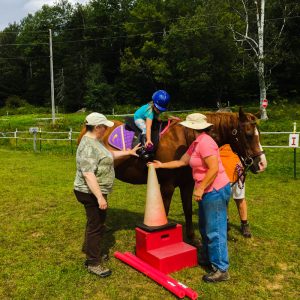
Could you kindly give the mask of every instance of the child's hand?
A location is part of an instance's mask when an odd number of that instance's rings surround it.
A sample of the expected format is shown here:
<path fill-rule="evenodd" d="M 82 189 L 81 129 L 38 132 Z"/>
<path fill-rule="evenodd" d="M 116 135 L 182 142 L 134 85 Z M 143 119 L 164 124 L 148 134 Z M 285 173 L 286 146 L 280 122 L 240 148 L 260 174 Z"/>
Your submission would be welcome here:
<path fill-rule="evenodd" d="M 145 144 L 146 149 L 147 148 L 153 146 L 153 142 L 151 140 L 147 140 Z"/>
<path fill-rule="evenodd" d="M 155 160 L 152 162 L 148 162 L 147 164 L 148 168 L 150 165 L 153 165 L 156 169 L 161 167 L 162 166 L 162 162 L 158 161 L 159 160 Z"/>

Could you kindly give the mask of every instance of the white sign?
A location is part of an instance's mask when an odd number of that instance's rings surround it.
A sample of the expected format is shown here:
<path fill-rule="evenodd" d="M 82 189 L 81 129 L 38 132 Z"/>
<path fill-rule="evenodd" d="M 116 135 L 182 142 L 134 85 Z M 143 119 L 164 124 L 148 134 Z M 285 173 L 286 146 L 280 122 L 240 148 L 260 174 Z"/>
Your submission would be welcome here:
<path fill-rule="evenodd" d="M 289 147 L 291 147 L 295 148 L 299 147 L 299 134 L 290 134 L 289 137 Z"/>
<path fill-rule="evenodd" d="M 30 133 L 37 133 L 39 130 L 39 128 L 37 127 L 30 127 L 29 130 Z"/>

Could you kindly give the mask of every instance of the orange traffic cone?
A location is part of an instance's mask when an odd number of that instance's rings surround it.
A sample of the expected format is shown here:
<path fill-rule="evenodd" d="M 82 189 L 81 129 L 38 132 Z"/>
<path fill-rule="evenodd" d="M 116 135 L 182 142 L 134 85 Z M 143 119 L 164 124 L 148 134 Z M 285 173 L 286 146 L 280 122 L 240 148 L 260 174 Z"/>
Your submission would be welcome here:
<path fill-rule="evenodd" d="M 154 166 L 150 164 L 148 168 L 147 192 L 144 219 L 144 225 L 152 227 L 165 226 L 168 222 L 160 190 L 160 188 Z"/>

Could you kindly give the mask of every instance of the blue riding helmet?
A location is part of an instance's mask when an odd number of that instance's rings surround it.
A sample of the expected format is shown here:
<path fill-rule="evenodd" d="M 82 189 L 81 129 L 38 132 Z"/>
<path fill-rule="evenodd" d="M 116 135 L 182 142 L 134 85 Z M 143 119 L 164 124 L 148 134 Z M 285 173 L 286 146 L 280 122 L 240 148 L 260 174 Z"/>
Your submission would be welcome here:
<path fill-rule="evenodd" d="M 155 94 L 152 95 L 152 99 L 155 107 L 160 111 L 165 112 L 163 111 L 167 111 L 167 106 L 170 100 L 170 96 L 166 91 L 162 90 L 159 90 L 153 93 Z"/>

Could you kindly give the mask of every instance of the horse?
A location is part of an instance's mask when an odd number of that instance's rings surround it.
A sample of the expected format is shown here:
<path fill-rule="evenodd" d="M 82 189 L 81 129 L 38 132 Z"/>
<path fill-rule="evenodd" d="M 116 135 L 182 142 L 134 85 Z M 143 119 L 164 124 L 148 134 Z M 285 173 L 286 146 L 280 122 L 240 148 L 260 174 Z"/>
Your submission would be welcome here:
<path fill-rule="evenodd" d="M 256 174 L 264 171 L 267 165 L 266 158 L 260 143 L 259 132 L 257 126 L 257 118 L 252 114 L 246 113 L 241 108 L 238 113 L 223 112 L 205 113 L 208 122 L 214 125 L 210 133 L 219 147 L 225 144 L 230 144 L 231 148 L 239 157 L 245 168 L 249 168 L 252 173 Z M 166 213 L 168 215 L 172 197 L 176 187 L 179 187 L 185 219 L 186 231 L 186 237 L 189 241 L 194 242 L 195 238 L 192 220 L 192 197 L 194 186 L 194 181 L 192 177 L 192 172 L 190 167 L 183 167 L 178 169 L 157 169 L 157 174 Z M 161 137 L 158 144 L 154 159 L 164 162 L 180 159 L 195 139 L 195 131 L 179 124 L 180 121 L 173 120 L 167 131 Z M 145 161 L 136 157 L 127 157 L 115 162 L 115 169 L 116 177 L 121 181 L 133 184 L 147 184 L 147 167 Z M 107 130 L 103 139 L 104 144 L 109 149 L 116 150 L 108 144 L 108 138 L 113 129 L 123 123 L 119 121 L 114 121 L 115 125 Z"/>

